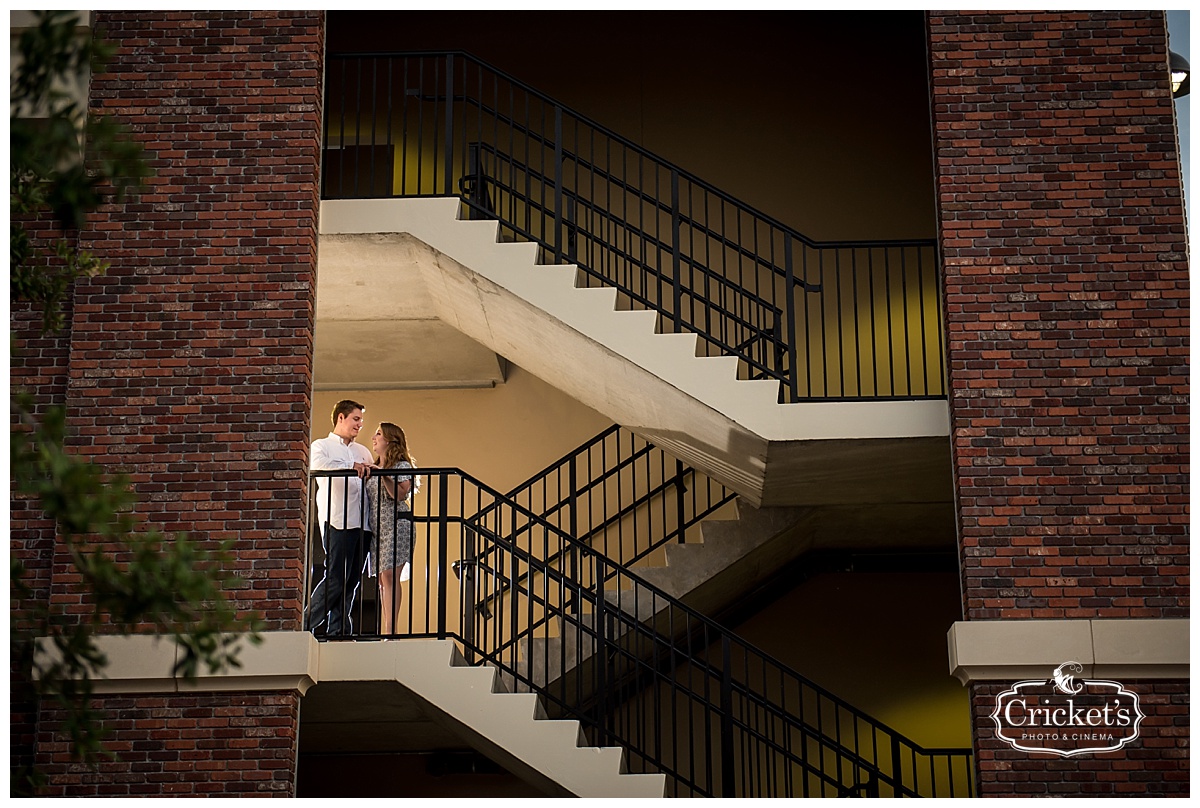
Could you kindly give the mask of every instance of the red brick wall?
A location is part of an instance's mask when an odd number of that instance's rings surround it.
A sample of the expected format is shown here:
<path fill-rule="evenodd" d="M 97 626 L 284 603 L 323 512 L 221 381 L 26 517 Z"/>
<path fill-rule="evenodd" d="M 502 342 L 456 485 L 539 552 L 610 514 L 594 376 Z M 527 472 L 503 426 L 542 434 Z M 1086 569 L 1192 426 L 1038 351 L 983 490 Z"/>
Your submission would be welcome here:
<path fill-rule="evenodd" d="M 236 570 L 247 586 L 233 594 L 242 606 L 262 612 L 271 630 L 300 628 L 302 525 L 311 380 L 322 71 L 321 13 L 171 12 L 99 13 L 94 27 L 121 47 L 110 69 L 92 82 L 92 107 L 130 125 L 149 152 L 154 175 L 146 192 L 132 203 L 107 211 L 83 237 L 83 246 L 113 264 L 108 273 L 76 287 L 68 393 L 74 451 L 131 474 L 145 518 L 167 532 L 184 531 L 208 545 L 227 539 L 237 540 Z"/>
<path fill-rule="evenodd" d="M 129 124 L 148 150 L 154 174 L 145 193 L 131 203 L 106 208 L 81 236 L 81 246 L 113 264 L 105 275 L 77 284 L 72 315 L 67 402 L 72 450 L 131 477 L 140 500 L 138 516 L 167 533 L 185 532 L 208 548 L 234 539 L 233 570 L 244 583 L 230 594 L 240 608 L 261 613 L 269 630 L 301 629 L 303 545 L 313 337 L 324 31 L 324 12 L 95 12 L 93 26 L 120 49 L 108 70 L 92 80 L 92 108 Z M 221 791 L 292 789 L 293 773 L 260 781 L 263 764 L 244 767 L 245 778 L 203 775 Z M 52 570 L 55 602 L 68 612 L 84 609 L 67 557 L 59 551 Z M 248 757 L 259 753 L 260 725 L 238 722 L 220 735 L 222 749 L 249 745 Z M 139 722 L 137 705 L 109 700 L 114 722 Z M 183 783 L 205 767 L 194 761 L 173 780 L 168 768 L 159 781 Z M 57 746 L 39 731 L 39 761 L 56 760 Z M 137 772 L 133 756 L 100 778 L 115 785 L 118 772 Z M 294 765 L 295 704 L 291 704 L 290 751 L 281 755 Z M 85 781 L 72 777 L 51 782 L 71 793 Z M 172 711 L 192 700 L 165 696 L 162 709 Z M 282 753 L 271 747 L 266 757 L 273 761 Z M 226 697 L 212 696 L 213 710 Z"/>
<path fill-rule="evenodd" d="M 51 781 L 43 796 L 99 797 L 144 796 L 294 796 L 299 693 L 284 693 L 235 693 L 125 697 L 111 696 L 97 701 L 106 714 L 107 748 L 119 754 L 119 760 L 102 763 L 96 771 L 72 762 L 68 746 L 57 732 L 63 715 L 44 710 L 39 737 L 42 769 Z"/>
<path fill-rule="evenodd" d="M 1188 271 L 1176 134 L 1168 81 L 1165 15 L 1149 11 L 929 15 L 936 183 L 943 264 L 953 450 L 966 619 L 1183 618 L 1188 616 L 1187 472 L 1188 454 Z M 985 760 L 981 791 L 1008 794 L 1023 787 Z M 1077 772 L 1102 763 L 1097 760 L 1038 762 L 1044 771 Z M 1167 767 L 1186 765 L 1164 753 Z"/>

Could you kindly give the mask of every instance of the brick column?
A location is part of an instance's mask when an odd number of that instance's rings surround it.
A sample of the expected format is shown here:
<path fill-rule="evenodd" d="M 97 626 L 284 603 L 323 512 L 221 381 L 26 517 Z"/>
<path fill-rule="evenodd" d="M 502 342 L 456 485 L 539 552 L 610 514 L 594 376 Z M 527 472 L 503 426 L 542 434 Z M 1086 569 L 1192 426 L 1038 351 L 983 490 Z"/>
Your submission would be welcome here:
<path fill-rule="evenodd" d="M 1160 11 L 973 14 L 929 13 L 936 183 L 942 256 L 953 450 L 965 618 L 975 620 L 1188 618 L 1188 264 L 1176 135 L 1168 79 L 1165 17 Z M 996 740 L 989 717 L 997 686 L 981 683 L 973 688 L 980 793 L 987 795 L 1187 793 L 1187 682 L 1132 682 L 1148 715 L 1142 738 L 1120 752 L 1067 758 L 1018 752 Z"/>
<path fill-rule="evenodd" d="M 112 264 L 107 274 L 76 286 L 66 394 L 71 450 L 131 476 L 140 499 L 137 515 L 168 533 L 185 532 L 208 547 L 232 538 L 240 588 L 229 594 L 240 608 L 260 612 L 271 631 L 301 628 L 306 467 L 311 389 L 324 36 L 324 12 L 95 12 L 94 29 L 120 49 L 108 71 L 92 80 L 91 107 L 130 125 L 148 150 L 155 176 L 140 199 L 102 211 L 81 244 Z M 95 775 L 68 765 L 52 714 L 44 714 L 38 738 L 39 762 L 51 776 L 51 794 L 294 793 L 298 692 L 104 698 L 121 759 Z M 81 608 L 65 554 L 55 557 L 52 586 L 55 603 L 68 611 Z"/>

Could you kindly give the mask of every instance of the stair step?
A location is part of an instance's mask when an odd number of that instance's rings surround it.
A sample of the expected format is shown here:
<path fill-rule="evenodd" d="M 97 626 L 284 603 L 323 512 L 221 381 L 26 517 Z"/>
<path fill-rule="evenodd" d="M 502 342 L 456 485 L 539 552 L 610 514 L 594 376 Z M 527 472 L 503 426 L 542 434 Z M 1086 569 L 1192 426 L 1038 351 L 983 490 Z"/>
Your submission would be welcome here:
<path fill-rule="evenodd" d="M 470 666 L 454 642 L 443 640 L 402 640 L 385 643 L 315 643 L 317 680 L 322 681 L 379 681 L 394 680 L 449 720 L 467 742 L 513 772 L 553 794 L 584 797 L 663 797 L 666 779 L 664 774 L 626 774 L 624 750 L 618 747 L 590 747 L 578 721 L 548 718 L 542 698 L 534 693 L 510 693 L 504 677 L 491 665 Z"/>

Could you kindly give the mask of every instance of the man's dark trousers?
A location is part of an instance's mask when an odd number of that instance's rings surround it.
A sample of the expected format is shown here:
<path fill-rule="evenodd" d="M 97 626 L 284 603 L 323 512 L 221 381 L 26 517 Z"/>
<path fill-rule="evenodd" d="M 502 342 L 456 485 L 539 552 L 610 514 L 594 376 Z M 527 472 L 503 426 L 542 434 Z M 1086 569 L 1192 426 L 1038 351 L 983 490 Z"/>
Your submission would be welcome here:
<path fill-rule="evenodd" d="M 326 553 L 325 574 L 312 594 L 306 620 L 309 629 L 317 633 L 324 625 L 324 633 L 328 636 L 349 635 L 353 630 L 350 617 L 366 563 L 367 552 L 370 542 L 370 533 L 359 528 L 343 529 L 335 528 L 326 522 L 322 536 Z"/>

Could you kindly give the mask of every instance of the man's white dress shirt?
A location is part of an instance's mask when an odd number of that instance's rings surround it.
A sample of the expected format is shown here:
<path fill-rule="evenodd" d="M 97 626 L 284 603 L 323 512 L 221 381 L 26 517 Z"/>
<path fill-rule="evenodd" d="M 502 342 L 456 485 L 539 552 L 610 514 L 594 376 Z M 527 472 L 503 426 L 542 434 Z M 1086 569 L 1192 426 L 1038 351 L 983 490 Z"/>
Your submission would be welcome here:
<path fill-rule="evenodd" d="M 318 478 L 318 498 L 317 503 L 319 520 L 323 530 L 326 522 L 339 529 L 363 528 L 370 531 L 369 509 L 363 500 L 363 484 L 359 476 Z M 310 470 L 353 469 L 355 463 L 373 464 L 373 459 L 369 450 L 364 446 L 352 441 L 348 444 L 332 431 L 326 438 L 315 440 L 310 448 Z"/>

